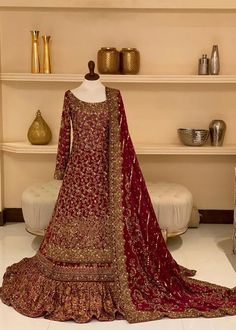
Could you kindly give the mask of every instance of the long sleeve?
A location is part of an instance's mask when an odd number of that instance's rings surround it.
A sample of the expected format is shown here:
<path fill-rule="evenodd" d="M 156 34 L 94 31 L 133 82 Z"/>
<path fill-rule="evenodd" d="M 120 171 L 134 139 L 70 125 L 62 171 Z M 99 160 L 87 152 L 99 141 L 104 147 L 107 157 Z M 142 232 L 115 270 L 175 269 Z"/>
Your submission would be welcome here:
<path fill-rule="evenodd" d="M 62 113 L 60 130 L 59 135 L 58 148 L 57 152 L 56 165 L 54 176 L 54 178 L 58 180 L 62 180 L 66 169 L 70 153 L 70 144 L 71 128 L 70 117 L 68 99 L 66 94 L 65 93 L 63 109 Z"/>

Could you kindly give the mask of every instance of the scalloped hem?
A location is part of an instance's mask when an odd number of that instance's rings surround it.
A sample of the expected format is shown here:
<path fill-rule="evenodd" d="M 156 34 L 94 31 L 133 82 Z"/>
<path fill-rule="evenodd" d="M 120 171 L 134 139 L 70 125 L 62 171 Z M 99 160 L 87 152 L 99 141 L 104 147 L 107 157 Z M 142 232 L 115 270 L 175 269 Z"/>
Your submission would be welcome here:
<path fill-rule="evenodd" d="M 61 321 L 74 320 L 75 322 L 82 323 L 88 322 L 94 318 L 100 321 L 109 321 L 117 319 L 124 319 L 123 314 L 119 307 L 115 299 L 115 282 L 70 282 L 54 280 L 47 277 L 39 271 L 34 258 L 26 258 L 19 262 L 8 267 L 3 279 L 3 284 L 0 290 L 0 297 L 5 304 L 13 307 L 16 311 L 29 317 L 43 317 L 50 320 Z"/>
<path fill-rule="evenodd" d="M 190 283 L 195 281 L 200 285 L 209 285 L 213 288 L 222 290 L 222 293 L 229 293 L 233 294 L 233 299 L 231 302 L 227 299 L 220 307 L 216 307 L 211 310 L 205 311 L 192 308 L 187 308 L 181 311 L 147 311 L 129 310 L 129 306 L 124 306 L 123 310 L 119 305 L 115 282 L 108 281 L 88 282 L 62 281 L 51 279 L 40 272 L 38 267 L 36 257 L 22 259 L 20 262 L 8 267 L 4 275 L 2 288 L 0 288 L 0 297 L 5 304 L 11 306 L 20 313 L 29 317 L 43 317 L 47 319 L 58 321 L 63 321 L 72 320 L 78 323 L 84 323 L 88 322 L 94 318 L 100 321 L 111 321 L 117 319 L 125 319 L 130 323 L 148 321 L 160 319 L 164 317 L 174 318 L 211 317 L 219 317 L 227 315 L 236 315 L 236 287 L 232 290 L 212 284 L 206 282 L 185 278 L 185 281 Z M 194 271 L 181 267 L 181 272 L 189 275 L 193 275 Z"/>

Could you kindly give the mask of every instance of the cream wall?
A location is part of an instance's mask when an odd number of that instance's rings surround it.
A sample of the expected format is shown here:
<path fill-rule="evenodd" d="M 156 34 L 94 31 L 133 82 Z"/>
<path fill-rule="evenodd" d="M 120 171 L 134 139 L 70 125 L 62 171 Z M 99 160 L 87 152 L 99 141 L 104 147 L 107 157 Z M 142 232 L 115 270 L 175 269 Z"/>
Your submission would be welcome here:
<path fill-rule="evenodd" d="M 197 70 L 197 60 L 204 52 L 209 54 L 214 43 L 219 44 L 222 74 L 236 74 L 236 11 L 200 11 L 116 10 L 77 9 L 73 10 L 29 10 L 1 10 L 0 15 L 2 72 L 30 72 L 30 52 L 31 48 L 30 29 L 40 30 L 41 34 L 51 34 L 52 67 L 54 73 L 87 73 L 87 62 L 91 59 L 96 60 L 97 51 L 101 46 L 130 47 L 137 47 L 141 54 L 141 74 L 195 74 Z M 212 84 L 121 84 L 106 84 L 120 89 L 124 99 L 130 130 L 134 143 L 179 143 L 175 132 L 178 127 L 206 127 L 213 118 L 223 118 L 227 124 L 225 143 L 236 143 L 236 99 L 235 95 L 236 85 Z M 233 181 L 235 157 L 231 156 L 140 156 L 139 158 L 146 178 L 153 181 L 168 180 L 182 183 L 189 187 L 199 208 L 231 209 L 233 198 Z M 41 110 L 53 133 L 53 143 L 57 141 L 64 91 L 78 85 L 74 83 L 6 82 L 2 84 L 2 119 L 3 141 L 26 141 L 27 130 L 33 119 L 37 109 Z M 3 159 L 4 173 L 3 199 L 5 207 L 20 207 L 20 200 L 23 189 L 32 183 L 50 180 L 53 174 L 55 159 L 54 155 L 20 155 L 4 153 Z"/>
<path fill-rule="evenodd" d="M 0 213 L 3 209 L 3 181 L 2 179 L 4 174 L 3 171 L 3 154 L 1 150 L 0 151 Z M 2 128 L 3 130 L 2 119 L 2 87 L 0 83 L 0 141 L 4 140 L 3 139 L 3 135 Z M 1 71 L 1 55 L 0 57 L 0 73 Z M 0 43 L 0 55 L 1 53 L 1 41 Z M 0 32 L 0 42 L 1 40 L 1 30 Z"/>
<path fill-rule="evenodd" d="M 97 50 L 102 46 L 114 46 L 118 48 L 129 46 L 136 46 L 141 52 L 142 65 L 140 73 L 151 74 L 192 74 L 196 72 L 197 59 L 205 52 L 210 52 L 213 43 L 219 43 L 221 58 L 226 60 L 222 63 L 222 73 L 227 74 L 236 73 L 235 62 L 235 53 L 232 47 L 236 40 L 235 12 L 193 11 L 173 11 L 143 10 L 102 10 L 97 9 L 43 10 L 35 9 L 34 11 L 21 9 L 17 11 L 11 10 L 1 12 L 1 23 L 3 31 L 2 38 L 3 47 L 2 52 L 2 65 L 4 70 L 8 72 L 27 72 L 30 68 L 30 29 L 38 29 L 43 34 L 50 34 L 53 39 L 52 46 L 53 68 L 55 72 L 74 73 L 82 73 L 89 58 L 95 58 Z"/>

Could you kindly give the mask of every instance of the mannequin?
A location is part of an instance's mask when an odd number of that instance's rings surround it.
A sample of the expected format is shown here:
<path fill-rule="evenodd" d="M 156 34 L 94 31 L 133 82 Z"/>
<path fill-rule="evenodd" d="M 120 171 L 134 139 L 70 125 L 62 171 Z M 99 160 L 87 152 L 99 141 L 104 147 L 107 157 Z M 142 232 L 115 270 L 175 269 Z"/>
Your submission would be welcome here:
<path fill-rule="evenodd" d="M 96 73 L 94 73 L 95 64 L 93 61 L 89 61 L 88 65 L 89 69 L 89 73 L 85 75 L 84 79 L 80 86 L 70 91 L 80 100 L 86 102 L 93 103 L 97 103 L 102 102 L 106 100 L 106 95 L 105 86 L 101 83 L 99 75 Z"/>

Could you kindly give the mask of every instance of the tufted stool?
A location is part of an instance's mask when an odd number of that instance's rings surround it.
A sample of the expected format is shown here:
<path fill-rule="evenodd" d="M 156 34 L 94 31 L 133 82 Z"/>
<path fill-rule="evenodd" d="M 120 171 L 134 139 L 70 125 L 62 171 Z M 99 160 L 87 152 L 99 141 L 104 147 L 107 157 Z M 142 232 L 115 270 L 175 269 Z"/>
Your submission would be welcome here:
<path fill-rule="evenodd" d="M 187 188 L 182 185 L 173 183 L 159 182 L 161 183 L 147 183 L 147 186 L 154 209 L 158 219 L 158 222 L 162 231 L 164 238 L 179 235 L 183 233 L 187 230 L 193 208 L 193 200 L 191 192 Z"/>
<path fill-rule="evenodd" d="M 52 215 L 59 191 L 62 182 L 58 180 L 54 180 L 49 182 L 41 184 L 33 185 L 29 187 L 23 192 L 22 197 L 22 209 L 23 215 L 25 222 L 26 230 L 33 234 L 38 235 L 44 235 L 44 232 L 47 227 Z"/>

